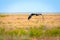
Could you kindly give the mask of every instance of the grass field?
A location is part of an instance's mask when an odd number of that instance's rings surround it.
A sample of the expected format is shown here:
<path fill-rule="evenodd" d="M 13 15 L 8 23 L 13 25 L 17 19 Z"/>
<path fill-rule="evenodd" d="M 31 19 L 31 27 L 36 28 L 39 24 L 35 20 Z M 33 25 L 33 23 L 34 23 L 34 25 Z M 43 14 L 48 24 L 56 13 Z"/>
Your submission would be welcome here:
<path fill-rule="evenodd" d="M 0 40 L 60 40 L 60 14 L 43 14 L 44 19 L 43 20 L 42 16 L 33 16 L 29 21 L 28 18 L 29 14 L 15 14 L 17 15 L 13 14 L 10 15 L 6 14 L 0 14 Z"/>

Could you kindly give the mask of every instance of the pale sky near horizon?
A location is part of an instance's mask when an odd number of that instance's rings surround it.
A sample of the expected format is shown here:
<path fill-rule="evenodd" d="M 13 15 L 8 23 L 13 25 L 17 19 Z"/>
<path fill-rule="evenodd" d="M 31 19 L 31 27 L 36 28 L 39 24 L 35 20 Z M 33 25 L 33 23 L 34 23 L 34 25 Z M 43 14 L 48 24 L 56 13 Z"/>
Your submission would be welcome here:
<path fill-rule="evenodd" d="M 0 0 L 0 12 L 60 12 L 60 0 Z"/>

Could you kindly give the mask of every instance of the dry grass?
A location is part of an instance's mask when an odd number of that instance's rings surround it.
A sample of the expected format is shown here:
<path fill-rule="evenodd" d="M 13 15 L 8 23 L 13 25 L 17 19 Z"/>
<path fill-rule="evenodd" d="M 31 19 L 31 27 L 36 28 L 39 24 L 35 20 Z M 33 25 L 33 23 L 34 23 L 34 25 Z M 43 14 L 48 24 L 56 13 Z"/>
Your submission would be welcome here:
<path fill-rule="evenodd" d="M 60 39 L 60 37 L 58 38 L 57 37 L 52 37 L 57 35 L 60 35 L 60 29 L 58 30 L 58 29 L 55 30 L 55 29 L 53 29 L 54 28 L 60 27 L 60 14 L 57 14 L 57 15 L 56 14 L 51 15 L 51 14 L 47 15 L 47 14 L 43 15 L 44 18 L 44 20 L 43 19 L 42 16 L 34 16 L 30 20 L 28 20 L 28 17 L 29 15 L 28 14 L 23 15 L 23 14 L 19 14 L 20 15 L 16 14 L 16 15 L 5 15 L 3 14 L 3 15 L 0 15 L 0 33 L 1 35 L 0 35 L 0 40 L 5 40 L 6 39 L 6 40 L 23 40 L 23 38 L 25 38 L 24 40 L 38 40 L 39 39 L 39 40 L 47 40 L 48 39 L 48 40 L 52 40 L 53 39 L 54 40 Z M 43 35 L 41 38 L 39 38 L 40 36 Z M 43 31 L 46 29 L 46 32 Z M 45 37 L 44 35 L 46 35 Z M 52 34 L 53 36 L 51 36 Z M 41 28 L 38 28 L 41 27 Z M 52 29 L 49 28 L 52 28 Z M 46 33 L 46 34 L 43 34 Z M 55 34 L 57 34 L 55 35 Z M 53 29 L 53 30 L 52 29 Z M 44 32 L 44 33 L 43 33 Z M 31 37 L 30 37 L 31 36 Z M 49 37 L 50 36 L 50 37 Z M 16 38 L 16 39 L 15 39 Z"/>
<path fill-rule="evenodd" d="M 58 27 L 60 26 L 60 14 L 56 15 L 56 14 L 53 15 L 49 14 L 51 15 L 44 14 L 46 15 L 42 15 L 44 16 L 44 20 L 43 21 L 42 16 L 34 16 L 29 20 L 27 19 L 29 15 L 27 14 L 23 15 L 23 14 L 18 15 L 18 14 L 14 15 L 3 15 L 1 16 L 0 14 L 0 27 L 3 27 L 9 29 L 13 29 L 20 28 L 33 27 L 40 27 L 38 26 L 43 25 L 47 27 L 47 28 Z"/>

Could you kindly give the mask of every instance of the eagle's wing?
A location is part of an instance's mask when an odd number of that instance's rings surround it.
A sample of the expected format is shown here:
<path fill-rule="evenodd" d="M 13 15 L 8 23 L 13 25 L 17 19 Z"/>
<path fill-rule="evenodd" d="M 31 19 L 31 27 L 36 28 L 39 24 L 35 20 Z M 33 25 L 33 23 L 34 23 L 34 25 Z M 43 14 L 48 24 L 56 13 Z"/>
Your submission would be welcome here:
<path fill-rule="evenodd" d="M 31 14 L 28 18 L 28 21 L 31 17 Z"/>
<path fill-rule="evenodd" d="M 29 15 L 28 20 L 34 15 L 38 16 L 43 14 L 37 14 L 31 13 L 33 14 Z"/>
<path fill-rule="evenodd" d="M 28 21 L 33 15 L 32 13 L 30 16 L 29 14 Z"/>

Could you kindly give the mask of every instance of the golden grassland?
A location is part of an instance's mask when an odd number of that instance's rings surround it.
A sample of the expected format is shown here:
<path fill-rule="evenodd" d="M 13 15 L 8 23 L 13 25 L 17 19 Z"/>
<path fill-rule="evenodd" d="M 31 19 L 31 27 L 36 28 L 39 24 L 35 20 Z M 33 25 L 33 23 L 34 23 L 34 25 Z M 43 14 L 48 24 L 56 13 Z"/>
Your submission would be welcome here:
<path fill-rule="evenodd" d="M 19 28 L 32 27 L 40 27 L 38 26 L 43 25 L 47 27 L 47 28 L 58 27 L 60 26 L 60 14 L 55 15 L 57 14 L 55 14 L 51 15 L 53 14 L 50 14 L 46 15 L 48 14 L 43 15 L 44 19 L 43 19 L 41 15 L 39 16 L 34 16 L 29 20 L 28 21 L 28 16 L 30 15 L 26 14 L 19 14 L 13 15 L 15 14 L 11 15 L 13 14 L 9 15 L 0 15 L 0 27 L 3 27 L 9 29 L 9 28 L 16 29 L 14 28 Z"/>
<path fill-rule="evenodd" d="M 39 15 L 41 16 L 33 16 L 29 21 L 28 18 L 29 14 L 10 14 L 12 15 L 5 14 L 7 15 L 3 14 L 0 14 L 0 40 L 60 40 L 60 14 L 43 14 L 43 16 Z M 46 28 L 46 29 L 45 30 L 45 28 Z"/>

